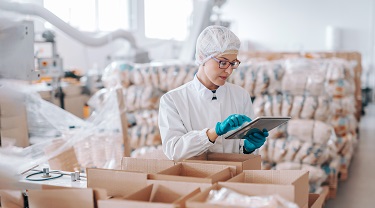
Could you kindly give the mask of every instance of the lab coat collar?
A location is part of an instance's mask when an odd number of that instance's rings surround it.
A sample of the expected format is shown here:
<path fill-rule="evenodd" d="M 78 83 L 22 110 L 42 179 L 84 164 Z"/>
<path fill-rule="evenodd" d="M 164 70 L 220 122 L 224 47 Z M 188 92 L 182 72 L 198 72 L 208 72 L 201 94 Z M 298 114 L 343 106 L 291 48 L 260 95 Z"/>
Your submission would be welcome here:
<path fill-rule="evenodd" d="M 205 99 L 210 100 L 212 100 L 213 94 L 213 92 L 204 86 L 199 80 L 195 74 L 193 81 L 193 84 L 195 88 L 198 92 L 200 96 L 201 96 Z M 218 101 L 222 101 L 223 98 L 224 100 L 225 91 L 226 93 L 227 83 L 223 84 L 225 85 L 219 87 L 216 91 L 216 94 L 215 92 Z"/>

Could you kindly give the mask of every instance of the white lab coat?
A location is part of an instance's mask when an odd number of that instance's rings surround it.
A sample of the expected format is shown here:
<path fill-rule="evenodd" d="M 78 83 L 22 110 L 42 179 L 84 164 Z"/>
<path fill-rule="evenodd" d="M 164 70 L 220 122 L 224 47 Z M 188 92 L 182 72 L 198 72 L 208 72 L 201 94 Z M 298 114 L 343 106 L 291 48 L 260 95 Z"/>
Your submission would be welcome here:
<path fill-rule="evenodd" d="M 210 142 L 206 133 L 209 128 L 214 128 L 217 122 L 221 122 L 229 116 L 233 114 L 243 114 L 254 120 L 254 113 L 250 96 L 248 92 L 239 86 L 227 82 L 222 86 L 217 89 L 216 94 L 217 100 L 212 100 L 213 95 L 212 91 L 206 88 L 195 75 L 193 80 L 163 95 L 160 101 L 158 122 L 161 134 L 163 150 L 166 156 L 172 160 L 179 161 L 194 156 L 199 155 L 207 151 L 213 152 L 230 153 L 243 153 L 243 140 L 227 140 L 223 139 L 224 135 L 217 138 L 215 143 Z"/>

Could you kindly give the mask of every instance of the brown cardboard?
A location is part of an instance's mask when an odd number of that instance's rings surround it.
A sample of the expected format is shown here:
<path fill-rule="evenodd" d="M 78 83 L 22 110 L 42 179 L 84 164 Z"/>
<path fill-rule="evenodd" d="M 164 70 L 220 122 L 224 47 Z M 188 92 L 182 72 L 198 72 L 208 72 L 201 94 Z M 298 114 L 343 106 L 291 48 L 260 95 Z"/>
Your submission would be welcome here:
<path fill-rule="evenodd" d="M 108 195 L 114 197 L 121 197 L 129 194 L 139 190 L 147 185 L 147 173 L 132 172 L 128 172 L 120 170 L 101 169 L 97 169 L 87 168 L 87 188 L 99 188 L 107 190 Z"/>
<path fill-rule="evenodd" d="M 28 193 L 29 208 L 52 208 L 50 207 L 59 208 L 70 208 L 68 207 L 74 208 L 78 207 L 83 208 L 94 208 L 94 197 L 92 189 L 52 189 L 48 190 L 29 190 Z"/>
<path fill-rule="evenodd" d="M 308 206 L 310 208 L 322 208 L 325 201 L 325 196 L 322 194 L 314 194 L 310 193 L 309 195 L 309 199 Z"/>
<path fill-rule="evenodd" d="M 49 159 L 48 162 L 51 169 L 58 170 L 73 172 L 77 170 L 79 170 L 79 164 L 75 151 L 73 147 L 70 147 L 57 155 Z M 64 145 L 66 141 L 62 139 L 55 139 L 50 145 L 46 146 L 44 150 L 47 156 L 48 155 L 55 154 L 56 151 Z"/>
<path fill-rule="evenodd" d="M 209 164 L 193 163 L 181 162 L 176 165 L 155 174 L 149 174 L 149 179 L 157 180 L 180 181 L 190 182 L 205 183 L 214 183 L 220 181 L 225 181 L 231 178 L 235 175 L 236 171 L 234 166 L 221 165 L 215 164 Z"/>
<path fill-rule="evenodd" d="M 123 170 L 130 171 L 134 171 L 146 173 L 156 173 L 171 167 L 175 165 L 174 161 L 170 160 L 149 159 L 135 158 L 127 157 L 123 157 L 122 160 L 121 165 L 121 169 Z"/>
<path fill-rule="evenodd" d="M 233 188 L 241 186 L 247 187 L 249 191 L 248 193 L 252 195 L 268 195 L 277 194 L 289 201 L 295 202 L 298 206 L 302 207 L 307 206 L 308 202 L 309 190 L 308 175 L 308 171 L 300 170 L 246 170 L 240 174 L 234 177 L 226 182 L 220 182 L 220 184 Z"/>
<path fill-rule="evenodd" d="M 124 197 L 123 200 L 116 199 L 114 200 L 100 200 L 98 203 L 100 208 L 105 208 L 128 207 L 185 207 L 185 201 L 200 192 L 199 188 L 192 186 L 186 187 L 174 184 L 164 183 L 166 184 L 151 184 L 144 188 L 134 193 Z"/>
<path fill-rule="evenodd" d="M 27 129 L 27 120 L 26 115 L 17 115 L 15 116 L 7 116 L 9 117 L 1 116 L 0 119 L 0 128 L 3 129 L 11 129 L 19 127 L 21 124 L 22 126 L 22 127 Z"/>
<path fill-rule="evenodd" d="M 244 170 L 261 170 L 261 157 L 260 155 L 248 154 L 244 154 L 222 153 L 213 153 L 207 152 L 207 153 L 187 159 L 186 162 L 194 162 L 210 164 L 218 164 L 225 165 L 236 166 L 237 171 L 236 174 L 240 173 Z"/>
<path fill-rule="evenodd" d="M 21 115 L 26 114 L 26 108 L 22 103 L 21 101 L 17 101 L 16 99 L 7 97 L 0 97 L 0 117 L 8 117 L 17 116 Z"/>
<path fill-rule="evenodd" d="M 166 185 L 170 185 L 178 187 L 185 187 L 189 188 L 192 187 L 196 188 L 200 188 L 201 191 L 209 188 L 213 185 L 209 183 L 197 183 L 193 182 L 175 181 L 157 180 L 147 180 L 147 183 L 148 185 L 153 184 Z"/>
<path fill-rule="evenodd" d="M 0 138 L 3 139 L 10 139 L 15 141 L 15 146 L 21 147 L 25 147 L 29 146 L 29 140 L 28 133 L 28 129 L 23 127 L 24 125 L 21 126 L 16 128 L 8 129 L 1 129 L 0 127 Z"/>
<path fill-rule="evenodd" d="M 7 190 L 0 190 L 0 193 L 1 207 L 8 208 L 23 208 L 24 206 L 24 202 L 23 197 L 21 191 Z"/>
<path fill-rule="evenodd" d="M 67 111 L 80 118 L 84 118 L 83 115 L 83 111 L 85 104 L 89 98 L 87 95 L 74 95 L 70 96 L 65 96 L 64 99 L 64 109 Z M 54 98 L 51 102 L 58 106 L 61 106 L 60 101 L 58 98 Z"/>

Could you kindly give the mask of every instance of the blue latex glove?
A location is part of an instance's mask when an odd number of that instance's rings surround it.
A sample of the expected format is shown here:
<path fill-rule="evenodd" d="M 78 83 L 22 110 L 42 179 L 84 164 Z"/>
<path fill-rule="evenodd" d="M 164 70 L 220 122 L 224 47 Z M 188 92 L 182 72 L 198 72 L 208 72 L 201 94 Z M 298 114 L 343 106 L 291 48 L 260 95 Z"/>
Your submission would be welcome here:
<path fill-rule="evenodd" d="M 220 136 L 227 133 L 227 132 L 235 129 L 242 125 L 245 122 L 250 122 L 251 120 L 250 118 L 245 115 L 235 114 L 233 114 L 228 117 L 222 122 L 219 122 L 217 123 L 215 128 L 216 134 Z"/>
<path fill-rule="evenodd" d="M 267 138 L 269 135 L 268 131 L 265 129 L 262 130 L 264 131 L 260 131 L 259 129 L 252 129 L 245 135 L 244 139 L 244 153 L 250 153 L 254 151 L 262 146 L 266 140 L 266 136 Z"/>

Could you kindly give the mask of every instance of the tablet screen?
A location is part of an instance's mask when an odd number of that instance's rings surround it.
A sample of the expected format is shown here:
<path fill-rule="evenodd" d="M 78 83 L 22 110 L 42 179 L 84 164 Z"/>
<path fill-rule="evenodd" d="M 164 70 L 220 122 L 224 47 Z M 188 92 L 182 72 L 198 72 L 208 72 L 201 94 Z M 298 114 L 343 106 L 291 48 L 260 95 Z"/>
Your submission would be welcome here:
<path fill-rule="evenodd" d="M 292 118 L 290 117 L 275 117 L 261 116 L 263 117 L 258 117 L 249 123 L 235 130 L 229 135 L 224 138 L 227 139 L 242 139 L 246 134 L 249 131 L 256 128 L 262 131 L 264 129 L 268 129 L 266 130 L 271 131 L 272 129 L 285 123 Z"/>

